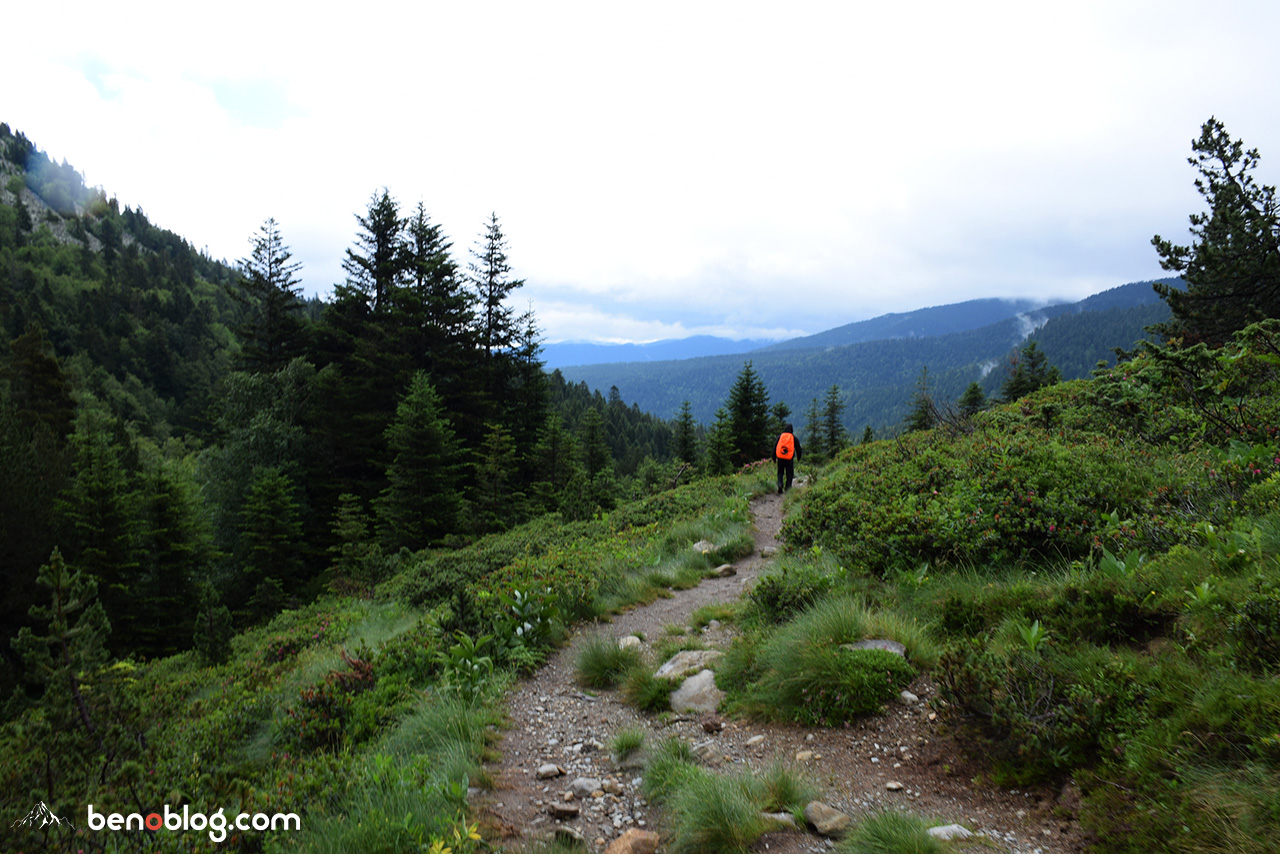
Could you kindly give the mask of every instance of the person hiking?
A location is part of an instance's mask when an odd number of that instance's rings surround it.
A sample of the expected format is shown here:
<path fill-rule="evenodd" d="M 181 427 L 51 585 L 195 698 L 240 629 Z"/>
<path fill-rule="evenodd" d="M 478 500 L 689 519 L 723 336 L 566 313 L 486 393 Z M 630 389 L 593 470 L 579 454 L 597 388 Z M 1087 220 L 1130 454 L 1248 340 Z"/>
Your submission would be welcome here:
<path fill-rule="evenodd" d="M 794 474 L 794 464 L 801 454 L 801 446 L 794 433 L 792 424 L 787 423 L 776 444 L 774 458 L 777 462 L 777 474 L 778 494 L 782 494 L 784 489 L 791 489 Z"/>

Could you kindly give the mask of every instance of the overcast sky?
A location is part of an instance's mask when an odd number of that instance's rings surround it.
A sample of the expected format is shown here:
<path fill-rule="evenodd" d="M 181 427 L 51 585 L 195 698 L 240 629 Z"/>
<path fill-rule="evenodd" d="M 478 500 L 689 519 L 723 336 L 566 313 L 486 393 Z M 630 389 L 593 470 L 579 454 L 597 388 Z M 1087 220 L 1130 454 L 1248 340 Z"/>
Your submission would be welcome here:
<path fill-rule="evenodd" d="M 275 216 L 309 293 L 329 295 L 371 196 L 386 186 L 407 214 L 421 200 L 464 264 L 491 211 L 506 231 L 521 311 L 531 304 L 546 338 L 641 341 L 703 333 L 734 337 L 791 337 L 881 314 L 987 296 L 1078 298 L 1119 284 L 1162 276 L 1150 239 L 1154 233 L 1188 242 L 1187 215 L 1204 207 L 1193 186 L 1190 143 L 1211 115 L 1262 155 L 1261 180 L 1280 184 L 1280 3 L 1272 2 L 847 2 L 449 2 L 332 4 L 91 2 L 6 6 L 0 119 L 119 199 L 222 260 L 245 258 L 261 222 Z"/>

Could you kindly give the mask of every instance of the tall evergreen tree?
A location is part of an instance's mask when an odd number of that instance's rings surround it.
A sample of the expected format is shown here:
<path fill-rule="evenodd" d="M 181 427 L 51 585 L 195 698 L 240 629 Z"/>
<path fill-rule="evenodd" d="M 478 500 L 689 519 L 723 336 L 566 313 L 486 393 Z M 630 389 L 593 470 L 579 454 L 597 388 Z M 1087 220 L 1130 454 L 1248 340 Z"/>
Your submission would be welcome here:
<path fill-rule="evenodd" d="M 817 398 L 813 398 L 805 413 L 804 452 L 812 459 L 820 459 L 825 458 L 826 452 L 818 402 Z"/>
<path fill-rule="evenodd" d="M 241 268 L 238 287 L 231 292 L 248 307 L 248 315 L 238 330 L 242 345 L 239 360 L 241 367 L 252 372 L 275 372 L 303 352 L 300 285 L 296 275 L 302 264 L 293 261 L 274 218 L 270 218 L 259 228 L 259 233 L 252 241 L 253 248 L 250 257 L 239 262 Z"/>
<path fill-rule="evenodd" d="M 380 537 L 385 547 L 393 552 L 400 548 L 421 549 L 458 530 L 461 501 L 461 473 L 457 440 L 437 394 L 425 372 L 416 373 L 397 408 L 395 418 L 385 432 L 391 462 L 386 472 L 387 485 L 375 503 Z"/>
<path fill-rule="evenodd" d="M 682 404 L 675 426 L 675 452 L 678 459 L 686 464 L 693 465 L 697 460 L 697 428 L 691 412 L 691 402 L 686 399 Z"/>
<path fill-rule="evenodd" d="M 843 423 L 845 405 L 841 398 L 839 386 L 834 384 L 827 390 L 823 400 L 822 419 L 823 444 L 829 454 L 833 457 L 848 444 L 848 435 Z"/>
<path fill-rule="evenodd" d="M 907 432 L 914 432 L 932 429 L 937 423 L 937 413 L 929 383 L 927 366 L 922 366 L 912 404 L 906 419 L 905 428 Z"/>
<path fill-rule="evenodd" d="M 1154 288 L 1169 304 L 1172 320 L 1155 328 L 1167 338 L 1181 338 L 1187 343 L 1203 341 L 1215 346 L 1227 341 L 1233 332 L 1263 318 L 1280 317 L 1280 211 L 1274 186 L 1259 185 L 1252 174 L 1261 159 L 1257 149 L 1244 150 L 1242 141 L 1232 139 L 1221 122 L 1211 117 L 1202 127 L 1200 137 L 1191 144 L 1195 155 L 1187 161 L 1201 173 L 1194 185 L 1210 206 L 1208 212 L 1190 215 L 1190 231 L 1196 242 L 1190 246 L 1177 245 L 1156 235 L 1152 240 L 1164 270 L 1180 273 L 1187 284 L 1185 290 L 1158 282 Z"/>
<path fill-rule="evenodd" d="M 1004 402 L 1011 402 L 1021 398 L 1043 387 L 1061 382 L 1060 373 L 1057 368 L 1049 364 L 1046 354 L 1038 348 L 1037 342 L 1032 340 L 1015 355 L 1011 363 L 1010 372 L 1001 388 L 1001 395 Z"/>
<path fill-rule="evenodd" d="M 138 640 L 139 623 L 133 606 L 134 586 L 140 574 L 141 563 L 138 539 L 140 512 L 138 497 L 123 462 L 125 451 L 117 434 L 121 425 L 91 400 L 80 412 L 70 442 L 72 478 L 59 496 L 56 505 L 70 559 L 77 569 L 93 577 L 108 617 L 116 627 L 112 648 L 123 655 L 132 649 Z"/>
<path fill-rule="evenodd" d="M 389 310 L 394 292 L 405 280 L 409 264 L 409 258 L 404 239 L 405 221 L 400 217 L 398 204 L 384 187 L 380 195 L 374 192 L 365 215 L 356 215 L 361 231 L 357 235 L 355 248 L 348 248 L 343 266 L 348 278 L 342 295 L 358 295 L 373 314 Z"/>
<path fill-rule="evenodd" d="M 966 389 L 959 401 L 960 413 L 962 417 L 970 418 L 986 407 L 987 403 L 986 395 L 978 383 L 974 380 Z"/>
<path fill-rule="evenodd" d="M 247 547 L 245 573 L 249 582 L 243 590 L 259 590 L 263 584 L 277 585 L 289 599 L 303 598 L 302 580 L 303 561 L 298 546 L 302 532 L 299 503 L 295 495 L 295 484 L 279 467 L 264 467 L 257 470 L 245 498 L 244 512 L 241 516 L 241 536 Z"/>
<path fill-rule="evenodd" d="M 511 269 L 507 253 L 507 244 L 496 213 L 492 213 L 478 244 L 471 251 L 473 260 L 468 266 L 470 278 L 477 295 L 480 345 L 488 361 L 495 352 L 511 348 L 517 332 L 518 324 L 512 307 L 506 302 L 513 291 L 523 286 L 525 281 L 511 278 Z"/>
<path fill-rule="evenodd" d="M 769 456 L 772 449 L 770 430 L 768 395 L 764 382 L 754 370 L 752 363 L 748 361 L 744 365 L 729 393 L 727 404 L 729 433 L 731 445 L 731 465 L 738 466 Z"/>

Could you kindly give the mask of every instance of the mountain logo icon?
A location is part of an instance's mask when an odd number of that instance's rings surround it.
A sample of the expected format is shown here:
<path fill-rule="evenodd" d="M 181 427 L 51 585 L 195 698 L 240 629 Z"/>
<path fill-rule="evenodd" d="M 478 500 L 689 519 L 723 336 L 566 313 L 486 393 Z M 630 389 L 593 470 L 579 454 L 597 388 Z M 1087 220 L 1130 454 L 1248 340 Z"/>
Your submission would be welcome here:
<path fill-rule="evenodd" d="M 38 804 L 24 817 L 14 822 L 12 827 L 21 826 L 30 829 L 39 829 L 54 825 L 61 827 L 65 826 L 74 829 L 74 826 L 69 818 L 61 818 L 53 814 L 43 801 Z"/>

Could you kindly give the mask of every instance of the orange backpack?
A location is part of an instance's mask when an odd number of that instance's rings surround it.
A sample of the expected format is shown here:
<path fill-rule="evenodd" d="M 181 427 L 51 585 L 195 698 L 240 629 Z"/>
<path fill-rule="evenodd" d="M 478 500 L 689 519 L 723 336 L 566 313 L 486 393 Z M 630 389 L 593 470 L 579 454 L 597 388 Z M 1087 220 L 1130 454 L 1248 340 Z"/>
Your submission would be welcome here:
<path fill-rule="evenodd" d="M 795 439 L 793 434 L 788 432 L 784 432 L 780 436 L 775 449 L 775 458 L 788 460 L 793 458 L 795 449 Z"/>

